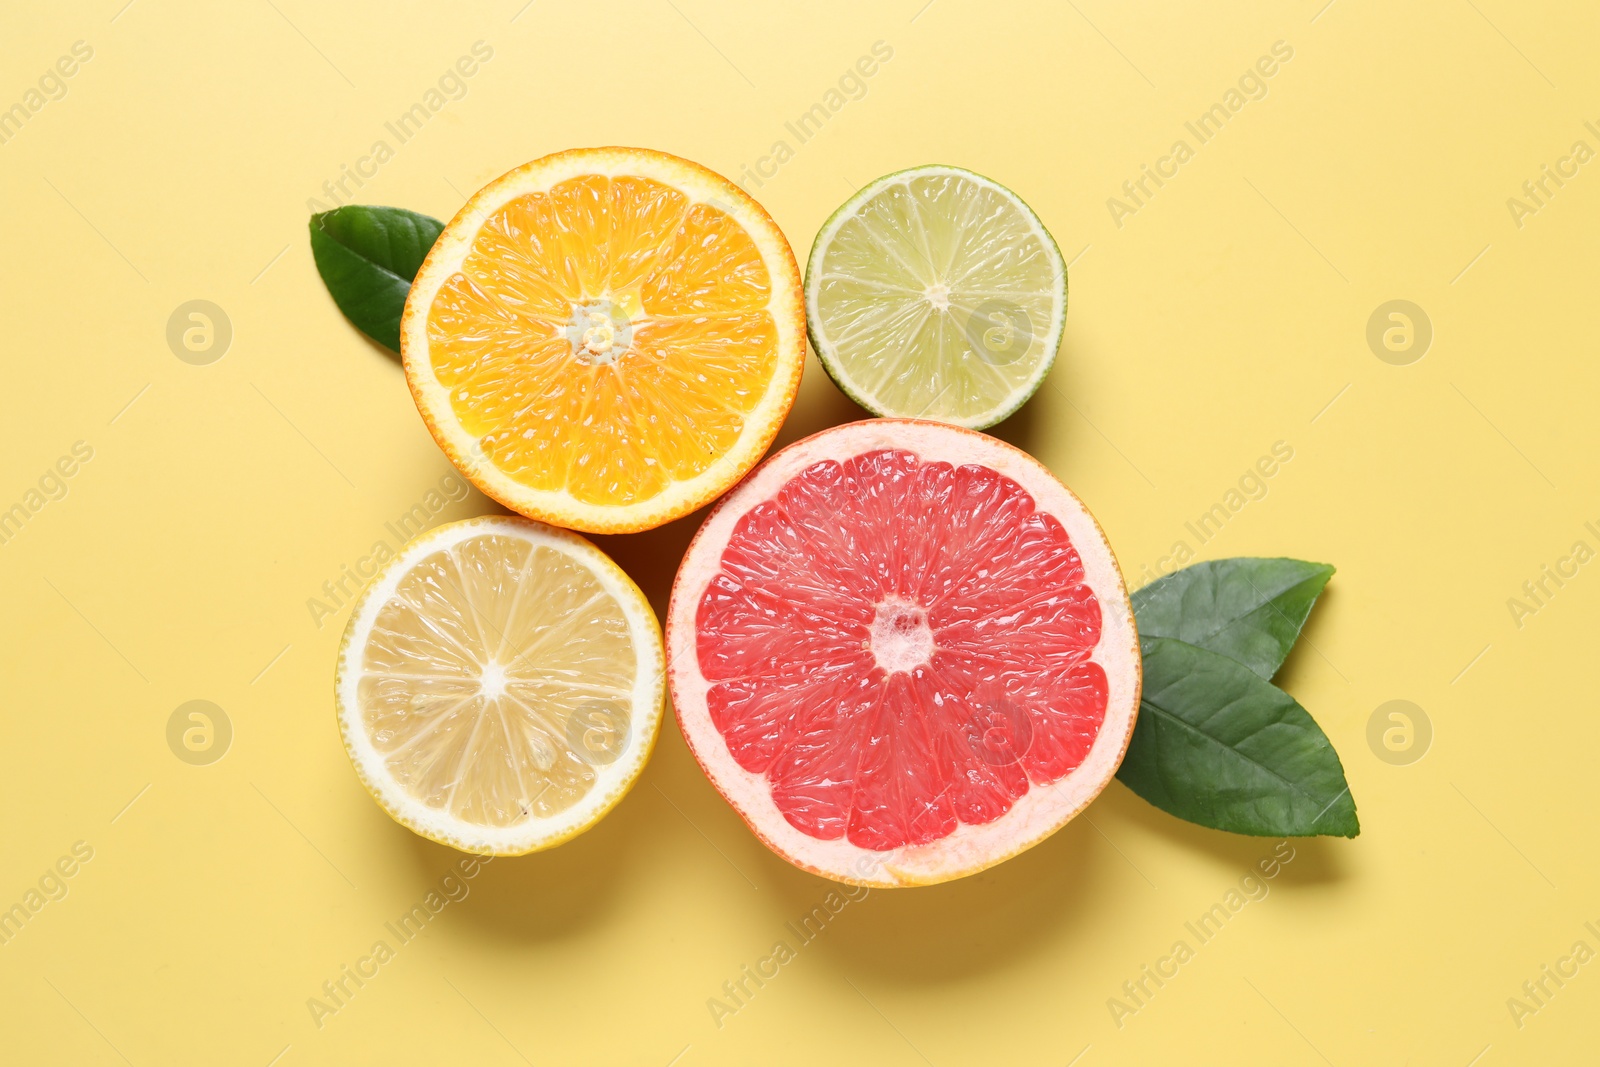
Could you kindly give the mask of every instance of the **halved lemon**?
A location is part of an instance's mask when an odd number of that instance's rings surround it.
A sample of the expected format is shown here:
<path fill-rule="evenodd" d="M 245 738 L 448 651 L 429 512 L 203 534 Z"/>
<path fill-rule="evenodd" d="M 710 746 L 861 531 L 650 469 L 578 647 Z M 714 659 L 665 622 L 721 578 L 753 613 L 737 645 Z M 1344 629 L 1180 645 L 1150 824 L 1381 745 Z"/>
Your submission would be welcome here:
<path fill-rule="evenodd" d="M 989 427 L 1010 415 L 1038 389 L 1052 365 L 1061 342 L 1067 306 L 1067 271 L 1057 245 L 1038 217 L 1017 195 L 993 180 L 960 168 L 935 164 L 892 173 L 862 188 L 832 215 L 815 238 L 806 273 L 807 320 L 812 345 L 827 372 L 847 395 L 877 415 L 935 420 L 971 428 Z"/>
<path fill-rule="evenodd" d="M 473 853 L 517 855 L 557 845 L 589 828 L 619 802 L 641 773 L 657 737 L 664 706 L 664 659 L 660 626 L 641 591 L 617 565 L 582 537 L 526 519 L 489 516 L 443 525 L 412 541 L 374 578 L 350 617 L 339 655 L 335 690 L 340 728 L 355 771 L 380 805 L 397 821 L 431 840 Z"/>
<path fill-rule="evenodd" d="M 482 491 L 519 513 L 576 530 L 625 533 L 650 528 L 699 508 L 737 481 L 763 454 L 794 401 L 805 357 L 804 312 L 800 270 L 785 237 L 767 213 L 741 189 L 702 166 L 667 154 L 642 149 L 602 148 L 561 151 L 511 171 L 477 193 L 444 229 L 413 282 L 400 326 L 403 358 L 412 393 L 433 435 L 452 462 Z"/>

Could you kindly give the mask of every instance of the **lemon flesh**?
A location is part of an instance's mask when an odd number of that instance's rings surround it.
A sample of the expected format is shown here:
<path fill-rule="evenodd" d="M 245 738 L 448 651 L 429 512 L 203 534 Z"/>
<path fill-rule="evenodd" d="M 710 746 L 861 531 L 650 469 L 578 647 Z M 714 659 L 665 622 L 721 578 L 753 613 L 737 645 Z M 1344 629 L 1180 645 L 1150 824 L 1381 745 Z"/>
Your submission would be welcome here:
<path fill-rule="evenodd" d="M 661 700 L 659 632 L 646 602 L 619 568 L 581 538 L 527 520 L 491 517 L 439 529 L 410 544 L 375 582 L 352 616 L 340 667 L 341 726 L 358 772 L 386 810 L 426 836 L 475 851 L 515 852 L 548 846 L 596 821 L 631 783 L 659 727 Z"/>

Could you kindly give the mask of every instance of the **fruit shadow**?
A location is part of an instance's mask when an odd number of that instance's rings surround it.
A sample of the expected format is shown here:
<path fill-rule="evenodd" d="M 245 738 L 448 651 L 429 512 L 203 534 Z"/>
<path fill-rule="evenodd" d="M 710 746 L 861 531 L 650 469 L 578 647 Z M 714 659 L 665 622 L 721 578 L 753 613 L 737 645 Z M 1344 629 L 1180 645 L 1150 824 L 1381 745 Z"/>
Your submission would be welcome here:
<path fill-rule="evenodd" d="M 1036 396 L 1023 404 L 1015 413 L 1000 423 L 990 428 L 986 432 L 1032 455 L 1036 454 L 1041 443 L 1040 435 L 1043 428 L 1040 419 L 1039 401 Z M 1060 360 L 1066 359 L 1064 355 L 1059 357 L 1057 367 L 1053 369 L 1047 382 L 1054 381 L 1058 384 L 1061 375 Z"/>
<path fill-rule="evenodd" d="M 664 817 L 630 795 L 590 830 L 554 848 L 524 856 L 495 858 L 479 867 L 476 877 L 462 880 L 468 893 L 448 905 L 452 925 L 463 924 L 482 940 L 534 945 L 577 938 L 611 920 L 618 906 L 618 889 L 644 874 L 634 869 L 649 862 L 649 843 L 659 839 L 667 829 Z M 464 854 L 396 827 L 411 840 L 413 857 L 427 889 L 438 889 L 443 875 L 455 871 Z"/>
<path fill-rule="evenodd" d="M 832 897 L 836 908 L 847 887 L 854 898 L 816 937 L 817 943 L 843 975 L 869 973 L 910 987 L 960 981 L 1014 966 L 1095 921 L 1084 903 L 1095 894 L 1095 880 L 1116 876 L 1095 844 L 1095 830 L 1080 818 L 1031 849 L 977 875 L 931 886 L 863 891 L 808 874 L 769 853 L 755 877 L 776 903 L 774 925 L 787 923 L 784 936 L 792 945 L 807 944 L 813 927 L 807 920 Z"/>
<path fill-rule="evenodd" d="M 873 418 L 873 414 L 855 403 L 835 385 L 814 355 L 809 355 L 795 403 L 769 450 L 769 454 L 804 438 L 836 425 Z"/>
<path fill-rule="evenodd" d="M 1133 863 L 1114 842 L 1141 835 L 1162 841 L 1175 850 L 1210 854 L 1233 880 L 1259 871 L 1257 863 L 1273 854 L 1278 839 L 1235 835 L 1187 824 L 1153 807 L 1115 782 L 1082 815 L 1032 849 L 976 875 L 932 887 L 875 890 L 840 909 L 841 922 L 827 924 L 814 939 L 843 975 L 866 973 L 910 987 L 959 982 L 1020 965 L 1062 943 L 1071 944 L 1098 922 L 1090 902 L 1118 898 L 1131 875 L 1121 865 Z M 769 854 L 752 873 L 780 904 L 773 918 L 795 945 L 812 943 L 812 926 L 804 923 L 833 893 L 835 909 L 845 887 L 799 870 Z M 1294 859 L 1278 868 L 1273 888 L 1291 891 L 1337 885 L 1347 877 L 1350 843 L 1329 838 L 1294 838 Z M 1135 866 L 1141 879 L 1150 880 L 1146 870 Z M 1140 855 L 1156 851 L 1147 845 Z"/>

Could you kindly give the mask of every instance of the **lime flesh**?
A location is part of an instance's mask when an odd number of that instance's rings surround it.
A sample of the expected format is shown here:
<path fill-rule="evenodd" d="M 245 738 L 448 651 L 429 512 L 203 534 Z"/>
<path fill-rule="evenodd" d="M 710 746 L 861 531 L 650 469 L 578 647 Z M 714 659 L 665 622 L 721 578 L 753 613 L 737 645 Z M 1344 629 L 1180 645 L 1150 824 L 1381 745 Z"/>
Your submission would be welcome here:
<path fill-rule="evenodd" d="M 1058 247 L 1037 217 L 1015 194 L 987 178 L 950 166 L 925 166 L 885 176 L 857 193 L 826 222 L 813 247 L 806 276 L 807 321 L 813 346 L 829 375 L 858 403 L 879 415 L 930 419 L 973 428 L 988 427 L 1010 415 L 1036 390 L 1054 361 L 1066 314 L 1067 275 Z"/>

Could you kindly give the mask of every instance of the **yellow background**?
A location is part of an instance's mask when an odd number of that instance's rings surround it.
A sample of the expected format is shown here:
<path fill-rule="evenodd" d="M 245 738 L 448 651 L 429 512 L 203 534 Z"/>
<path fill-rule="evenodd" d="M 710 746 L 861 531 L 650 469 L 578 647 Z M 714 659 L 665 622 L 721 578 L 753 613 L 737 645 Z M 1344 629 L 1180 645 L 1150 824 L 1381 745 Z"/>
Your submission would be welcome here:
<path fill-rule="evenodd" d="M 0 1045 L 7 1063 L 137 1064 L 980 1063 L 1542 1064 L 1593 1060 L 1600 965 L 1591 962 L 1518 1028 L 1505 1003 L 1600 921 L 1593 827 L 1600 566 L 1590 564 L 1517 627 L 1506 602 L 1600 523 L 1594 427 L 1599 162 L 1583 168 L 1518 227 L 1505 202 L 1600 121 L 1594 6 L 1478 0 L 1003 5 L 966 0 L 759 5 L 707 0 L 409 5 L 97 0 L 85 5 L 12 5 L 0 43 L 0 107 L 16 102 L 79 39 L 95 54 L 0 152 L 7 387 L 0 393 L 0 508 L 19 501 L 77 440 L 95 454 L 0 552 L 4 601 L 1 908 L 19 901 L 80 840 L 94 855 L 0 952 Z M 522 161 L 573 145 L 624 144 L 665 148 L 737 177 L 880 39 L 894 55 L 757 193 L 804 258 L 818 225 L 860 183 L 911 164 L 947 161 L 995 176 L 1036 208 L 1073 264 L 1066 342 L 1048 384 L 999 434 L 1032 450 L 1092 505 L 1135 581 L 1278 440 L 1295 455 L 1198 555 L 1285 554 L 1340 567 L 1282 681 L 1324 725 L 1344 760 L 1363 822 L 1359 839 L 1297 842 L 1294 862 L 1119 1029 L 1106 1006 L 1274 845 L 1187 826 L 1113 784 L 1085 817 L 1000 869 L 936 889 L 875 893 L 846 909 L 720 1029 L 706 1005 L 829 891 L 767 852 L 706 783 L 671 724 L 636 791 L 597 829 L 552 853 L 494 863 L 320 1029 L 305 1004 L 427 893 L 454 857 L 391 823 L 354 779 L 335 730 L 330 679 L 344 612 L 318 629 L 305 604 L 449 470 L 412 407 L 396 364 L 340 318 L 310 263 L 305 206 L 480 39 L 495 55 L 355 197 L 449 217 L 470 191 Z M 1280 39 L 1295 53 L 1254 100 L 1120 228 L 1106 204 Z M 673 568 L 699 518 L 604 543 L 663 611 Z M 167 316 L 191 298 L 218 303 L 235 331 L 226 356 L 204 367 L 180 362 L 165 342 Z M 231 750 L 209 767 L 181 763 L 165 741 L 168 716 L 191 699 L 215 701 L 233 723 Z M 1420 304 L 1436 335 L 1420 362 L 1385 364 L 1366 345 L 1367 317 L 1391 298 Z M 1368 717 L 1393 698 L 1416 702 L 1435 732 L 1421 761 L 1392 766 L 1367 745 Z M 858 415 L 813 363 L 782 441 Z M 440 518 L 492 511 L 476 493 Z"/>

